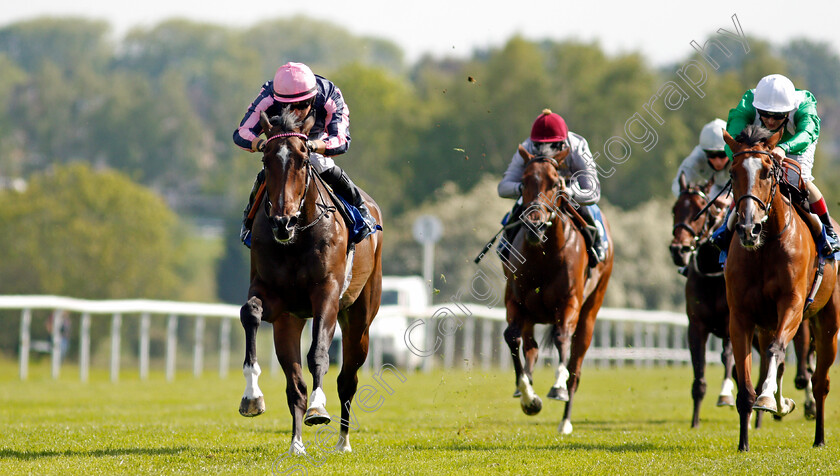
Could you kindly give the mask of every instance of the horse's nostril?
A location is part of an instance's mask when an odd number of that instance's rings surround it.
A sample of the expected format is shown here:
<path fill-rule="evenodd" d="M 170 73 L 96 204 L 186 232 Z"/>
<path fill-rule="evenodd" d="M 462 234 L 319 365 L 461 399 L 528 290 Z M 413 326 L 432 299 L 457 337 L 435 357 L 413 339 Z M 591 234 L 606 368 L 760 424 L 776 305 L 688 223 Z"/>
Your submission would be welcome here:
<path fill-rule="evenodd" d="M 759 224 L 754 225 L 751 231 L 752 235 L 756 237 L 760 235 L 762 231 L 762 226 L 759 222 Z"/>

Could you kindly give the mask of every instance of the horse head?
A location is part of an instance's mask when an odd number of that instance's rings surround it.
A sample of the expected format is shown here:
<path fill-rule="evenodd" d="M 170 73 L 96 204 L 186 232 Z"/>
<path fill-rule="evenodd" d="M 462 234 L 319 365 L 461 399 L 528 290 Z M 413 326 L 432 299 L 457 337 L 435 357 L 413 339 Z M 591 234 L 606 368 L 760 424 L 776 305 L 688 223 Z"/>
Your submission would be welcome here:
<path fill-rule="evenodd" d="M 724 139 L 733 152 L 733 163 L 730 170 L 735 211 L 737 215 L 735 229 L 739 236 L 742 246 L 747 249 L 756 249 L 762 245 L 764 226 L 771 215 L 773 202 L 778 192 L 781 168 L 771 152 L 779 141 L 783 132 L 781 129 L 774 134 L 760 126 L 749 125 L 734 139 L 724 130 Z"/>
<path fill-rule="evenodd" d="M 524 209 L 521 218 L 527 229 L 526 240 L 533 245 L 545 241 L 545 232 L 555 217 L 556 203 L 560 194 L 566 193 L 565 181 L 560 171 L 561 164 L 570 152 L 568 146 L 558 152 L 554 152 L 550 155 L 531 155 L 520 144 L 519 153 L 526 163 L 522 178 L 523 189 L 522 194 Z"/>
<path fill-rule="evenodd" d="M 673 225 L 672 233 L 673 237 L 669 248 L 673 262 L 677 266 L 687 266 L 691 255 L 695 252 L 699 241 L 712 224 L 713 218 L 710 206 L 705 213 L 700 213 L 708 203 L 708 195 L 714 180 L 712 179 L 702 186 L 689 186 L 684 174 L 680 174 L 679 180 L 680 190 L 676 201 L 672 209 Z"/>
<path fill-rule="evenodd" d="M 287 109 L 280 115 L 269 119 L 265 112 L 261 113 L 260 122 L 267 139 L 264 147 L 262 160 L 264 165 L 266 194 L 263 208 L 271 227 L 275 241 L 282 244 L 291 243 L 294 239 L 297 224 L 304 207 L 304 202 L 312 174 L 307 143 L 308 133 L 314 123 L 314 117 L 298 118 L 293 109 Z"/>

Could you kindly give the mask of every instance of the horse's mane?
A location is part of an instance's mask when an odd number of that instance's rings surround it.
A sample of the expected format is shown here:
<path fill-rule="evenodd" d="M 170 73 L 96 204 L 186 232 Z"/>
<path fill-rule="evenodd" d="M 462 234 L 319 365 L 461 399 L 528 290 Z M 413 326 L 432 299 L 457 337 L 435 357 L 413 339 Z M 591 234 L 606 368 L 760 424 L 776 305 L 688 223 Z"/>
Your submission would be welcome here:
<path fill-rule="evenodd" d="M 299 119 L 290 108 L 284 108 L 279 115 L 276 115 L 270 118 L 270 124 L 274 127 L 280 127 L 281 132 L 292 132 L 303 131 L 311 127 L 315 119 L 314 114 L 310 114 L 309 116 Z"/>
<path fill-rule="evenodd" d="M 758 125 L 751 125 L 746 126 L 743 130 L 735 139 L 738 142 L 749 146 L 753 146 L 759 143 L 763 143 L 773 135 L 773 133 L 762 126 Z"/>

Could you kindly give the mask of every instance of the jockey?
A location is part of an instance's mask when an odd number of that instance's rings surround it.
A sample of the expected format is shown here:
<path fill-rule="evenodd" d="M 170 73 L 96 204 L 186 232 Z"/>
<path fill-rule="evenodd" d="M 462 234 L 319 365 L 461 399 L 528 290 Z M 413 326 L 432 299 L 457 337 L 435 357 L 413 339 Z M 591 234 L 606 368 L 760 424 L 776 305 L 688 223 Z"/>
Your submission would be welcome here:
<path fill-rule="evenodd" d="M 699 138 L 699 143 L 682 162 L 672 183 L 672 192 L 676 198 L 680 193 L 680 176 L 684 175 L 687 184 L 691 186 L 703 185 L 711 179 L 714 179 L 709 193 L 711 197 L 717 197 L 729 180 L 729 169 L 730 163 L 725 151 L 725 144 L 722 131 L 726 126 L 726 122 L 721 119 L 716 119 L 703 126 Z M 728 205 L 728 200 L 721 196 L 718 200 L 718 205 L 722 207 Z"/>
<path fill-rule="evenodd" d="M 740 133 L 747 124 L 761 125 L 773 133 L 783 128 L 783 137 L 771 153 L 776 160 L 782 160 L 785 156 L 794 160 L 800 165 L 802 179 L 805 183 L 811 212 L 818 216 L 824 226 L 826 234 L 829 238 L 820 253 L 826 256 L 840 252 L 837 235 L 833 228 L 825 201 L 811 174 L 814 162 L 815 152 L 820 130 L 820 119 L 817 114 L 815 97 L 809 91 L 796 89 L 790 79 L 782 75 L 772 74 L 761 79 L 755 89 L 747 90 L 738 105 L 730 111 L 727 130 L 733 137 Z M 733 226 L 730 207 L 728 218 L 722 227 L 714 233 L 713 242 L 724 251 L 728 248 Z M 727 153 L 731 156 L 731 151 L 727 145 Z"/>
<path fill-rule="evenodd" d="M 605 259 L 607 245 L 603 225 L 595 219 L 595 215 L 599 215 L 600 211 L 596 205 L 600 198 L 600 185 L 588 143 L 582 136 L 569 131 L 564 118 L 545 108 L 533 123 L 530 136 L 521 144 L 529 154 L 537 156 L 553 156 L 569 147 L 570 152 L 560 165 L 560 172 L 570 185 L 565 189 L 572 202 L 581 205 L 576 209 L 592 228 L 582 231 L 587 243 L 590 265 L 594 267 L 599 262 Z M 511 220 L 516 221 L 521 210 L 522 176 L 526 167 L 525 159 L 516 151 L 496 190 L 501 198 L 512 198 L 517 200 L 513 208 L 506 218 L 505 224 Z M 506 229 L 505 238 L 510 242 L 518 230 L 517 226 Z"/>
<path fill-rule="evenodd" d="M 260 123 L 260 113 L 265 112 L 270 117 L 280 114 L 285 108 L 290 108 L 301 118 L 313 115 L 316 121 L 309 133 L 308 147 L 310 151 L 310 161 L 320 176 L 342 198 L 359 209 L 368 229 L 357 236 L 366 236 L 376 228 L 376 222 L 365 205 L 359 189 L 339 166 L 334 163 L 332 157 L 347 152 L 350 143 L 349 126 L 349 110 L 339 89 L 330 81 L 314 74 L 309 67 L 301 63 L 289 62 L 278 69 L 272 81 L 264 83 L 259 94 L 249 107 L 239 126 L 233 134 L 233 140 L 238 147 L 250 152 L 262 152 L 266 141 L 259 136 L 264 132 Z M 264 180 L 264 171 L 259 171 L 244 212 L 240 237 L 244 244 L 250 248 L 252 220 L 247 219 L 257 191 Z"/>

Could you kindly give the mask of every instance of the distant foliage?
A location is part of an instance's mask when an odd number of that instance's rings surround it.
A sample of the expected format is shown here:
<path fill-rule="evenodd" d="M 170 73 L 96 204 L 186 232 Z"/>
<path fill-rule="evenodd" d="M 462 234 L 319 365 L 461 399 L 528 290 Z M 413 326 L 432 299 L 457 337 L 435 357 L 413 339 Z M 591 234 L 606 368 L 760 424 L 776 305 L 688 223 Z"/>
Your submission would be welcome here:
<path fill-rule="evenodd" d="M 0 279 L 3 294 L 51 294 L 91 299 L 138 298 L 160 299 L 178 297 L 176 271 L 178 267 L 176 217 L 157 195 L 133 183 L 124 176 L 112 171 L 94 171 L 82 163 L 60 167 L 32 176 L 25 191 L 4 190 L 0 195 Z"/>

